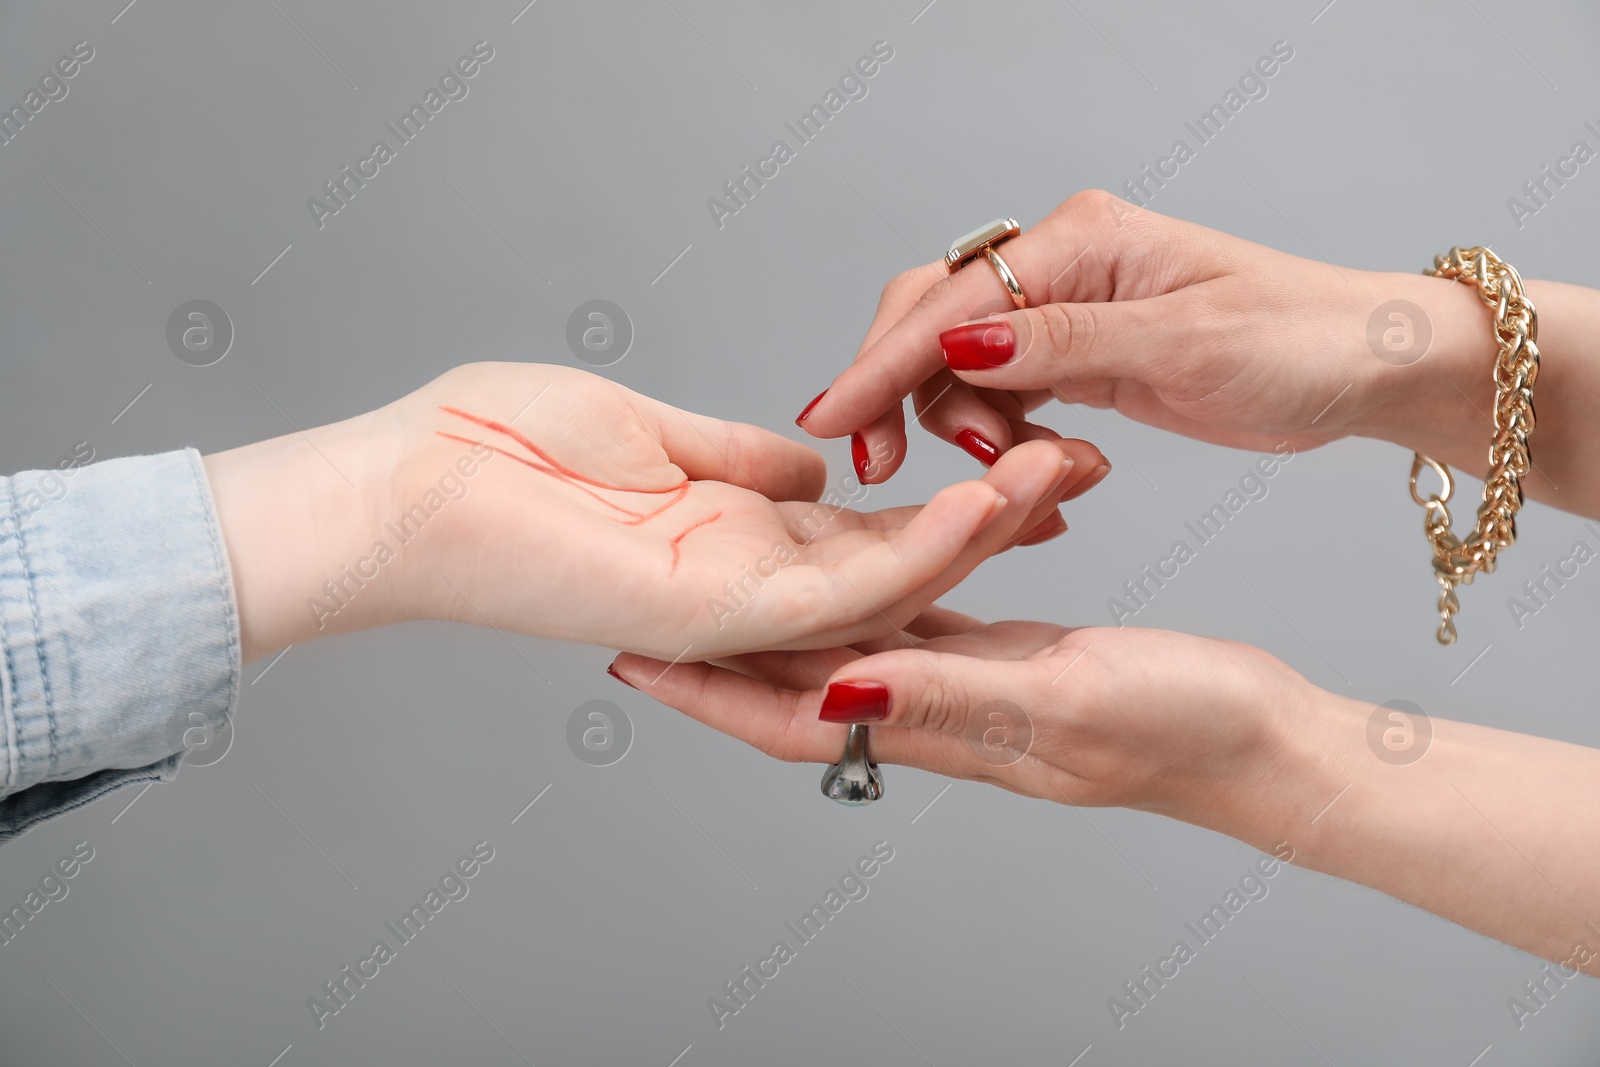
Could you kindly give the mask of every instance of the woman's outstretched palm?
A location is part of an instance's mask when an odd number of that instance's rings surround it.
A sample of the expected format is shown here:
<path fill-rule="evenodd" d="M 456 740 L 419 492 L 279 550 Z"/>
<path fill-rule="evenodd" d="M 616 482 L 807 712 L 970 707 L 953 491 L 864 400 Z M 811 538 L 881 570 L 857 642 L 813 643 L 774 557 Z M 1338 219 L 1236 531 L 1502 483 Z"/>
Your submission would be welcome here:
<path fill-rule="evenodd" d="M 445 496 L 421 546 L 431 565 L 408 568 L 405 580 L 424 581 L 436 614 L 508 629 L 610 645 L 664 658 L 698 660 L 761 648 L 825 647 L 889 633 L 1049 514 L 1067 484 L 1093 473 L 1104 459 L 1086 442 L 1036 442 L 1005 457 L 983 480 L 952 485 L 924 506 L 863 513 L 817 501 L 824 485 L 825 463 L 813 450 L 763 430 L 681 411 L 587 373 L 545 365 L 477 364 L 448 374 L 394 405 L 405 457 L 393 507 L 402 515 L 452 470 L 459 497 Z"/>

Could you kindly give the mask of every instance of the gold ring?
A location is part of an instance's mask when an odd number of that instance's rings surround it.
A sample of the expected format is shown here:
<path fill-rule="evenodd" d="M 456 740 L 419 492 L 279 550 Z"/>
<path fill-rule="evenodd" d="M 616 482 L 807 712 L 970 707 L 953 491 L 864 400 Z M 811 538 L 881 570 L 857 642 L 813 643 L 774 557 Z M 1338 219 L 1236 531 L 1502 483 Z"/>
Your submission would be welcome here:
<path fill-rule="evenodd" d="M 968 262 L 982 255 L 986 258 L 1007 290 L 1018 310 L 1028 307 L 1026 297 L 1014 274 L 995 249 L 1001 243 L 1020 234 L 1020 227 L 1014 218 L 996 219 L 960 238 L 951 246 L 945 258 L 947 271 L 953 274 Z"/>

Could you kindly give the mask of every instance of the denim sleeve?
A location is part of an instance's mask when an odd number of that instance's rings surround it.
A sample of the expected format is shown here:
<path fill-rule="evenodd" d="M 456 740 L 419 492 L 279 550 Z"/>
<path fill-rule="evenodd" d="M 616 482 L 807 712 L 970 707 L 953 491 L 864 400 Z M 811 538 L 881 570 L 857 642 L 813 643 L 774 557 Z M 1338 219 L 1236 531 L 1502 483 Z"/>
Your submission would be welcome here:
<path fill-rule="evenodd" d="M 231 720 L 241 671 L 238 621 L 230 570 L 200 454 L 187 450 L 0 477 L 0 843 L 126 784 L 171 779 L 176 773 L 190 729 L 221 730 Z"/>

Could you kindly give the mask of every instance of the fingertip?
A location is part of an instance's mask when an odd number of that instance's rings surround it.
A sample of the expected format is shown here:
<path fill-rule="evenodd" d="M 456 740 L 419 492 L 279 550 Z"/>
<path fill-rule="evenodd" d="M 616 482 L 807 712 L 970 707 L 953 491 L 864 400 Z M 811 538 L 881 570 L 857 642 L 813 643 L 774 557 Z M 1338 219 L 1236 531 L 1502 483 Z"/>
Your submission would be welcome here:
<path fill-rule="evenodd" d="M 1057 437 L 1052 440 L 1064 453 L 1071 456 L 1085 471 L 1092 470 L 1102 463 L 1106 462 L 1104 455 L 1098 447 L 1090 442 L 1077 438 Z"/>
<path fill-rule="evenodd" d="M 727 469 L 722 479 L 749 489 L 775 500 L 817 500 L 826 485 L 827 467 L 825 458 L 813 446 L 764 429 L 739 425 L 730 440 L 737 439 L 736 447 L 730 447 L 729 456 L 723 460 Z M 694 478 L 698 472 L 687 472 Z"/>
<path fill-rule="evenodd" d="M 1020 547 L 1030 547 L 1045 543 L 1068 532 L 1068 525 L 1059 513 L 1053 513 L 1030 530 L 1015 543 Z"/>
<path fill-rule="evenodd" d="M 941 569 L 976 537 L 1006 513 L 1009 501 L 1005 494 L 985 480 L 970 480 L 949 485 L 938 491 L 907 525 L 894 536 L 899 539 L 910 533 L 920 550 L 938 558 Z"/>
<path fill-rule="evenodd" d="M 1112 469 L 1112 465 L 1107 461 L 1103 461 L 1084 477 L 1073 485 L 1062 494 L 1060 502 L 1064 503 L 1081 496 L 1097 486 L 1108 476 Z"/>
<path fill-rule="evenodd" d="M 977 481 L 969 484 L 980 486 L 989 494 L 985 504 L 975 500 L 972 506 L 977 515 L 967 540 L 969 541 L 981 534 L 1004 516 L 1010 504 L 1010 499 L 1000 490 L 984 481 Z"/>
<path fill-rule="evenodd" d="M 618 655 L 607 669 L 607 673 L 630 687 L 646 692 L 651 684 L 651 679 L 658 677 L 668 663 L 633 653 L 623 652 Z"/>
<path fill-rule="evenodd" d="M 996 464 L 995 471 L 1017 467 L 1025 469 L 1036 467 L 1042 470 L 1047 467 L 1052 477 L 1076 463 L 1074 455 L 1056 440 L 1038 439 L 1018 443 L 1004 453 L 1001 461 Z"/>
<path fill-rule="evenodd" d="M 614 679 L 631 688 L 637 689 L 638 687 L 626 677 L 619 673 L 615 662 L 607 666 L 606 673 Z"/>
<path fill-rule="evenodd" d="M 903 460 L 907 445 L 902 409 L 897 407 L 852 433 L 850 439 L 852 470 L 862 485 L 879 484 L 886 481 L 897 471 Z"/>
<path fill-rule="evenodd" d="M 871 480 L 873 466 L 864 435 L 859 432 L 851 433 L 850 442 L 852 463 L 859 481 L 867 485 Z"/>
<path fill-rule="evenodd" d="M 802 410 L 795 420 L 795 424 L 804 429 L 807 420 L 813 411 L 822 401 L 829 391 L 826 389 L 816 395 Z"/>

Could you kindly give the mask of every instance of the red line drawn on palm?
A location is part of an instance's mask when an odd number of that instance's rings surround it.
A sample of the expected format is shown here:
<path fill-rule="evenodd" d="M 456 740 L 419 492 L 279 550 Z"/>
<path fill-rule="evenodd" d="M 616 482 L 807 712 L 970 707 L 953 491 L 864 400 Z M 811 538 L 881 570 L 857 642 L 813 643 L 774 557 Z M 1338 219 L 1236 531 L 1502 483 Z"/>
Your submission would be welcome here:
<path fill-rule="evenodd" d="M 686 497 L 690 488 L 689 479 L 666 489 L 637 489 L 607 484 L 565 466 L 509 425 L 442 404 L 439 410 L 510 438 L 529 451 L 537 459 L 530 459 L 490 444 L 441 430 L 436 432 L 440 437 L 468 444 L 481 444 L 495 452 L 549 476 L 584 493 L 606 507 L 627 518 L 613 519 L 623 526 L 639 526 L 676 505 Z M 648 495 L 669 495 L 673 498 L 653 510 L 640 512 L 603 497 L 597 490 Z M 680 543 L 691 532 L 722 517 L 720 511 L 692 524 L 668 540 L 672 555 L 672 573 L 676 569 L 680 556 Z"/>

